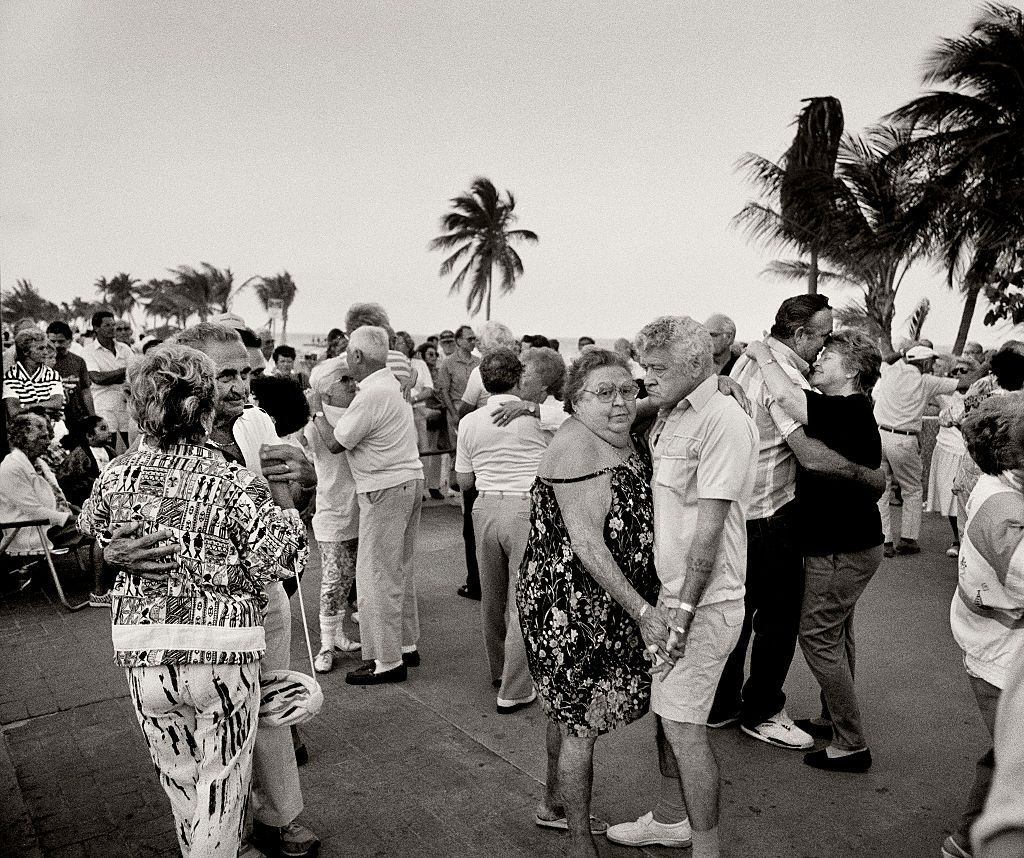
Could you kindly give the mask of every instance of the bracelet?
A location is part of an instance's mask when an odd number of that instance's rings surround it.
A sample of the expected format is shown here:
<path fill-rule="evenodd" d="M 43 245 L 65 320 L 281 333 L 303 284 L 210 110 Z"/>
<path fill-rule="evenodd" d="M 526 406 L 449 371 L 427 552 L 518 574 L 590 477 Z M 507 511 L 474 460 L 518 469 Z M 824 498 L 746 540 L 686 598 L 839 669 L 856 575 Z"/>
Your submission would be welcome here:
<path fill-rule="evenodd" d="M 639 617 L 642 618 L 650 607 L 649 603 L 645 601 L 642 606 L 639 612 Z"/>
<path fill-rule="evenodd" d="M 695 607 L 691 604 L 682 601 L 678 607 L 678 609 L 686 612 L 693 616 L 695 615 Z"/>
<path fill-rule="evenodd" d="M 777 363 L 778 361 L 774 359 L 769 359 L 761 362 L 760 362 L 762 366 L 766 366 Z"/>

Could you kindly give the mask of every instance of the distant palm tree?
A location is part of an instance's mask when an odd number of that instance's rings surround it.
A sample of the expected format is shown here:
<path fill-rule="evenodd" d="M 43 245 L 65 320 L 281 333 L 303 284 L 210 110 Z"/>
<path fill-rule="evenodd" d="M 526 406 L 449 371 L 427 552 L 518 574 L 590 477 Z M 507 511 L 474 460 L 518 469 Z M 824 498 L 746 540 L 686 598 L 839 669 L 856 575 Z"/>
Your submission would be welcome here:
<path fill-rule="evenodd" d="M 12 323 L 22 318 L 32 318 L 38 321 L 50 322 L 60 318 L 60 307 L 53 302 L 43 297 L 28 279 L 18 279 L 14 288 L 0 294 L 0 301 L 3 318 Z"/>
<path fill-rule="evenodd" d="M 185 327 L 190 317 L 198 314 L 193 296 L 181 289 L 175 280 L 154 278 L 141 287 L 140 296 L 147 316 L 162 321 L 167 324 L 174 320 L 179 327 Z"/>
<path fill-rule="evenodd" d="M 914 165 L 901 157 L 911 133 L 907 128 L 879 124 L 860 136 L 844 135 L 838 151 L 835 177 L 829 183 L 832 210 L 829 216 L 829 229 L 818 238 L 817 249 L 821 259 L 831 269 L 815 272 L 818 279 L 861 290 L 861 297 L 855 305 L 881 334 L 890 338 L 897 292 L 909 268 L 928 251 L 932 222 L 932 190 Z M 794 235 L 784 217 L 768 204 L 749 203 L 734 219 L 754 237 L 773 245 L 803 249 L 806 245 Z M 748 160 L 753 178 L 769 198 L 777 196 L 786 168 L 750 155 Z M 780 279 L 803 280 L 810 276 L 813 263 L 798 259 L 772 262 L 765 272 Z"/>
<path fill-rule="evenodd" d="M 94 285 L 103 302 L 117 318 L 130 317 L 133 309 L 136 305 L 136 288 L 141 281 L 122 271 L 109 280 L 105 277 L 101 277 L 96 280 Z"/>
<path fill-rule="evenodd" d="M 501 273 L 501 290 L 503 294 L 511 293 L 516 285 L 516 278 L 524 274 L 523 264 L 512 244 L 519 241 L 535 243 L 540 239 L 533 231 L 508 228 L 516 222 L 515 200 L 511 192 L 506 190 L 504 200 L 489 179 L 478 177 L 473 180 L 469 192 L 451 199 L 452 211 L 442 216 L 440 223 L 443 233 L 428 244 L 429 250 L 454 251 L 440 266 L 439 276 L 444 277 L 450 274 L 458 263 L 465 260 L 465 265 L 452 281 L 449 294 L 458 293 L 468 276 L 470 284 L 466 307 L 471 316 L 476 315 L 484 304 L 486 320 L 490 320 L 493 270 L 496 265 Z"/>
<path fill-rule="evenodd" d="M 297 291 L 297 287 L 291 276 L 286 270 L 281 273 L 268 277 L 255 277 L 246 282 L 251 286 L 264 310 L 270 313 L 270 301 L 277 300 L 281 301 L 282 311 L 282 329 L 281 340 L 287 342 L 287 327 L 289 310 L 294 300 Z"/>
<path fill-rule="evenodd" d="M 229 311 L 232 298 L 238 290 L 234 288 L 234 276 L 230 268 L 220 269 L 206 262 L 201 262 L 198 269 L 191 266 L 183 265 L 171 269 L 176 287 L 184 297 L 191 302 L 194 313 L 204 320 L 214 313 L 223 313 Z"/>
<path fill-rule="evenodd" d="M 954 350 L 958 354 L 965 344 L 980 292 L 1003 272 L 1011 271 L 1024 246 L 1024 13 L 1008 5 L 987 5 L 966 36 L 944 39 L 928 59 L 924 84 L 944 86 L 917 98 L 892 113 L 891 118 L 919 129 L 910 148 L 942 192 L 935 215 L 939 236 L 937 247 L 952 286 L 958 279 L 965 301 Z"/>

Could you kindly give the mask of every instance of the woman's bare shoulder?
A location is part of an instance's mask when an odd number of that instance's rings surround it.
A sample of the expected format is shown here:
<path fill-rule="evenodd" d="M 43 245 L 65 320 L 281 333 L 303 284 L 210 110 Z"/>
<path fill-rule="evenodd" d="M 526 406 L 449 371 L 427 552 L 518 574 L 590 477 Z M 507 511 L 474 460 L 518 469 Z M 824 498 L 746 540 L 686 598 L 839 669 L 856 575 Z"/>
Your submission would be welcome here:
<path fill-rule="evenodd" d="M 608 455 L 605 449 L 607 445 L 577 420 L 567 420 L 556 433 L 539 465 L 538 474 L 541 478 L 560 479 L 572 479 L 590 475 L 609 466 Z"/>

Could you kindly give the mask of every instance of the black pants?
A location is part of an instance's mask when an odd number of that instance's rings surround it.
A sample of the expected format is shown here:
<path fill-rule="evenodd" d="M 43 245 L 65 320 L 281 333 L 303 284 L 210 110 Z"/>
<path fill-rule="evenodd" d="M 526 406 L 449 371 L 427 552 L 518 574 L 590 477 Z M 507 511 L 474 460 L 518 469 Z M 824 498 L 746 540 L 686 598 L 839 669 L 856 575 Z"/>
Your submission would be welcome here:
<path fill-rule="evenodd" d="M 480 580 L 476 554 L 476 544 L 472 513 L 474 504 L 479 492 L 474 488 L 469 490 L 463 489 L 462 493 L 463 501 L 463 533 L 467 571 L 466 588 L 472 593 L 477 594 L 481 592 Z"/>
<path fill-rule="evenodd" d="M 742 725 L 752 728 L 779 712 L 785 705 L 784 685 L 795 651 L 798 634 L 804 586 L 803 562 L 797 537 L 796 503 L 792 501 L 770 517 L 747 521 L 748 550 L 744 620 L 739 640 L 722 673 L 712 711 L 711 721 L 739 711 Z M 743 679 L 747 648 L 752 636 L 750 675 L 744 684 Z"/>

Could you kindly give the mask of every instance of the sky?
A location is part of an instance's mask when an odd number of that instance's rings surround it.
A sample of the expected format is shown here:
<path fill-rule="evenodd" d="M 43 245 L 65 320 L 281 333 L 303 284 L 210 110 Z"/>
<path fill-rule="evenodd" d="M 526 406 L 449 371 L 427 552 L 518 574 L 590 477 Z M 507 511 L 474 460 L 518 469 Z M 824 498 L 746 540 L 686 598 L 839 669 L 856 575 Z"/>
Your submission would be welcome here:
<path fill-rule="evenodd" d="M 54 301 L 94 297 L 95 278 L 125 271 L 145 281 L 181 264 L 230 267 L 238 280 L 288 270 L 300 288 L 288 322 L 292 332 L 324 333 L 341 322 L 354 300 L 379 300 L 389 311 L 393 325 L 423 335 L 467 321 L 464 296 L 448 296 L 448 281 L 437 276 L 442 254 L 426 250 L 451 199 L 481 174 L 515 195 L 520 227 L 538 232 L 540 243 L 520 247 L 526 273 L 511 296 L 495 296 L 492 315 L 522 334 L 630 336 L 656 315 L 728 313 L 746 340 L 768 328 L 780 301 L 804 288 L 760 276 L 773 253 L 751 243 L 730 222 L 753 192 L 735 163 L 746 151 L 776 158 L 788 147 L 802 97 L 833 95 L 843 103 L 847 131 L 859 131 L 920 92 L 923 63 L 941 38 L 965 34 L 978 12 L 978 3 L 925 0 L 610 3 L 280 2 L 6 0 L 0 29 L 0 286 L 25 277 Z M 933 303 L 924 333 L 938 343 L 952 343 L 962 307 L 941 271 L 923 263 L 908 275 L 897 304 L 895 334 L 923 295 Z M 256 328 L 265 320 L 253 296 L 243 290 L 232 306 Z M 970 336 L 988 343 L 1006 334 L 982 327 L 980 307 Z M 853 293 L 824 289 L 841 303 Z"/>

